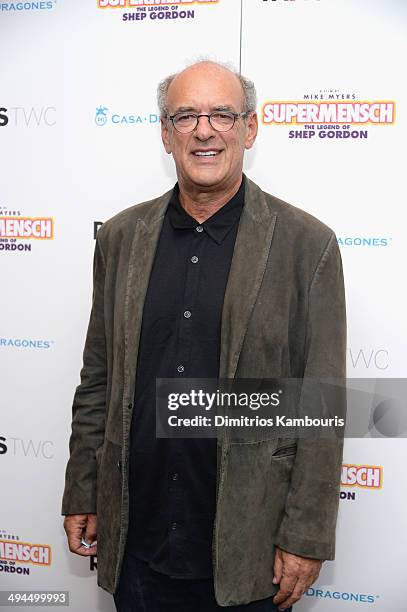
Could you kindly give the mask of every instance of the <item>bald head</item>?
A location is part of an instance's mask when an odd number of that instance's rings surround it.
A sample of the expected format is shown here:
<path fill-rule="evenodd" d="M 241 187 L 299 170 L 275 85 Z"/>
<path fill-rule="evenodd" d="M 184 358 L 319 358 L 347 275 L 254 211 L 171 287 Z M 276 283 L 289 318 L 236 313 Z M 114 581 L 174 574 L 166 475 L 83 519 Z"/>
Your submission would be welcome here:
<path fill-rule="evenodd" d="M 198 83 L 200 80 L 208 82 L 208 79 L 214 79 L 218 81 L 225 79 L 230 83 L 230 86 L 235 88 L 236 93 L 238 89 L 242 100 L 241 110 L 244 112 L 252 112 L 256 110 L 257 101 L 255 88 L 253 83 L 248 79 L 226 65 L 218 62 L 207 60 L 201 60 L 189 66 L 180 72 L 170 75 L 160 82 L 157 92 L 158 105 L 161 117 L 168 116 L 168 97 L 175 80 L 182 86 L 186 83 Z"/>

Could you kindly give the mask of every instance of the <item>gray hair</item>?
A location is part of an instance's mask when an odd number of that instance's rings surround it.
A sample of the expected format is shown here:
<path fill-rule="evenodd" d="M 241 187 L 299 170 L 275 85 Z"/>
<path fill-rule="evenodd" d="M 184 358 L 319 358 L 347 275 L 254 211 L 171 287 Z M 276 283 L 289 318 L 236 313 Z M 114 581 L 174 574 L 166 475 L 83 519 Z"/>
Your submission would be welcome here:
<path fill-rule="evenodd" d="M 201 59 L 189 65 L 194 66 L 201 63 L 212 63 L 227 70 L 231 73 L 236 76 L 241 84 L 244 96 L 244 107 L 243 112 L 255 112 L 257 107 L 257 97 L 254 83 L 236 70 L 229 64 L 206 59 Z M 182 71 L 180 70 L 179 72 L 169 75 L 160 82 L 157 88 L 157 102 L 161 118 L 165 118 L 168 114 L 167 106 L 166 106 L 168 90 L 170 85 L 175 78 Z"/>

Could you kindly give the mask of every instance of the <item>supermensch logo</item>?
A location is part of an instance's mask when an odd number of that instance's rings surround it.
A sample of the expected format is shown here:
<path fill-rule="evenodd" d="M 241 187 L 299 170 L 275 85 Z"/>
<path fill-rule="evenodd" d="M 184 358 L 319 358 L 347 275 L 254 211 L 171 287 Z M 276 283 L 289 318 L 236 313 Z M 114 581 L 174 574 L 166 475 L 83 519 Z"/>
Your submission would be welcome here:
<path fill-rule="evenodd" d="M 343 487 L 348 487 L 357 488 L 378 490 L 382 488 L 383 478 L 383 469 L 381 466 L 346 464 L 342 464 L 341 485 Z"/>
<path fill-rule="evenodd" d="M 32 566 L 41 567 L 48 567 L 52 564 L 51 553 L 51 546 L 47 544 L 34 543 L 20 540 L 19 536 L 8 533 L 4 530 L 0 530 L 0 573 L 14 573 L 18 574 L 29 575 Z"/>
<path fill-rule="evenodd" d="M 0 559 L 10 561 L 25 563 L 31 563 L 37 565 L 44 565 L 49 566 L 51 563 L 51 547 L 48 545 L 28 543 L 29 542 L 17 542 L 5 540 L 0 540 Z"/>
<path fill-rule="evenodd" d="M 134 9 L 130 12 L 121 12 L 121 17 L 122 21 L 131 22 L 140 22 L 148 20 L 153 22 L 182 19 L 181 20 L 195 19 L 196 15 L 196 9 L 205 6 L 218 4 L 221 0 L 174 0 L 170 1 L 166 0 L 97 0 L 97 7 L 101 9 Z"/>
<path fill-rule="evenodd" d="M 35 217 L 5 217 L 0 219 L 0 237 L 9 238 L 43 239 L 53 239 L 53 218 Z"/>
<path fill-rule="evenodd" d="M 9 210 L 4 206 L 0 206 L 0 252 L 9 251 L 31 251 L 32 244 L 29 241 L 47 241 L 54 239 L 54 221 L 52 217 L 40 217 L 22 216 L 20 211 Z"/>
<path fill-rule="evenodd" d="M 391 101 L 353 102 L 296 102 L 266 102 L 263 107 L 263 123 L 268 124 L 272 123 L 283 124 L 315 124 L 320 123 L 385 124 L 394 123 L 395 117 L 395 103 Z"/>
<path fill-rule="evenodd" d="M 283 126 L 295 128 L 288 131 L 288 139 L 311 139 L 316 137 L 327 140 L 362 139 L 368 138 L 369 130 L 373 126 L 385 126 L 394 125 L 396 118 L 396 103 L 391 100 L 357 100 L 355 95 L 333 93 L 326 95 L 322 93 L 314 96 L 306 94 L 303 100 L 278 100 L 264 102 L 261 113 L 261 118 L 263 126 Z"/>
<path fill-rule="evenodd" d="M 172 6 L 182 5 L 182 6 L 198 4 L 199 5 L 218 3 L 220 0 L 156 0 L 97 0 L 97 4 L 99 8 L 127 8 L 142 7 L 165 6 L 163 5 Z"/>

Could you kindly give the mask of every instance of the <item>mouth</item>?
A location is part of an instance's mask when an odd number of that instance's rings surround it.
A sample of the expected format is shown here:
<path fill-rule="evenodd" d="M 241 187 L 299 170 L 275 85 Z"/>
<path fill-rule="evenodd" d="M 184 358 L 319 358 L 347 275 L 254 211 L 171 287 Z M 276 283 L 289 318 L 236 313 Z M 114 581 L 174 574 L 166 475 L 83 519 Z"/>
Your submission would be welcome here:
<path fill-rule="evenodd" d="M 209 159 L 213 159 L 220 155 L 222 152 L 222 150 L 212 149 L 200 149 L 198 150 L 192 151 L 192 154 L 195 158 L 205 160 Z"/>

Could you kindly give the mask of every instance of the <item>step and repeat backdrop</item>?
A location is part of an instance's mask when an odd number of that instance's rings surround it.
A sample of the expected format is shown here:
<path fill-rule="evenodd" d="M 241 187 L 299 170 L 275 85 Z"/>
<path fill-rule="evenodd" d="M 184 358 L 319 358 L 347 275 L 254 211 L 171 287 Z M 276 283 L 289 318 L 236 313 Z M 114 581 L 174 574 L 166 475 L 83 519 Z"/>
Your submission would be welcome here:
<path fill-rule="evenodd" d="M 402 0 L 55 0 L 0 3 L 0 240 L 1 294 L 0 341 L 1 378 L 0 465 L 0 589 L 69 590 L 71 610 L 113 611 L 112 597 L 96 586 L 97 558 L 81 558 L 68 552 L 60 512 L 69 440 L 72 398 L 79 376 L 92 295 L 92 259 L 96 233 L 101 224 L 120 210 L 168 190 L 176 181 L 172 160 L 162 149 L 155 93 L 158 80 L 203 56 L 233 64 L 257 84 L 260 131 L 255 147 L 247 154 L 245 172 L 267 191 L 315 215 L 335 230 L 343 258 L 348 307 L 348 377 L 387 380 L 405 377 L 406 319 L 405 264 L 406 89 L 405 75 L 407 4 Z M 359 609 L 400 612 L 407 610 L 406 565 L 407 446 L 403 421 L 392 407 L 376 405 L 372 392 L 371 421 L 366 437 L 346 440 L 337 535 L 337 560 L 329 563 L 295 609 L 340 612 Z"/>

